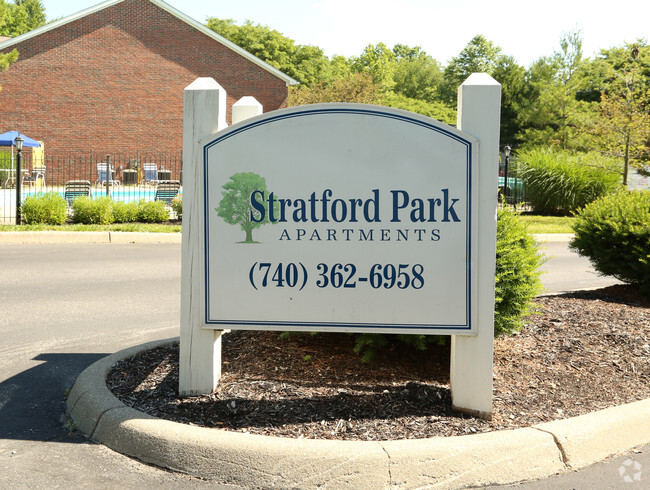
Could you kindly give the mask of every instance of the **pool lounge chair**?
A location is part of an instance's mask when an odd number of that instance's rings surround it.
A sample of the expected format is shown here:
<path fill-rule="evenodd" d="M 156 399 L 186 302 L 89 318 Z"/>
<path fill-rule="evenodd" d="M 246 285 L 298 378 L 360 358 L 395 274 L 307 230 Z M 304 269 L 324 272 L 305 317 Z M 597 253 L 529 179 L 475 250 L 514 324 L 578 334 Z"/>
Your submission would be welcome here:
<path fill-rule="evenodd" d="M 75 198 L 82 196 L 91 196 L 91 185 L 90 181 L 86 180 L 67 181 L 65 185 L 64 197 L 68 205 L 71 206 Z"/>
<path fill-rule="evenodd" d="M 158 169 L 156 163 L 143 163 L 142 167 L 144 174 L 143 184 L 156 184 L 159 182 L 158 177 Z"/>
<path fill-rule="evenodd" d="M 157 201 L 164 201 L 167 205 L 171 205 L 173 199 L 179 192 L 181 186 L 180 181 L 176 180 L 162 180 L 158 182 L 158 184 L 154 200 Z"/>
<path fill-rule="evenodd" d="M 107 163 L 98 162 L 97 165 L 97 171 L 98 177 L 95 184 L 104 185 L 106 184 Z M 113 186 L 117 186 L 122 185 L 120 181 L 112 178 L 115 171 L 113 167 L 114 166 L 110 166 L 110 177 L 109 184 Z"/>
<path fill-rule="evenodd" d="M 23 173 L 22 184 L 24 185 L 28 185 L 31 187 L 35 186 L 40 178 L 41 185 L 45 188 L 45 176 L 46 166 L 41 163 L 35 163 L 32 165 L 32 169 L 31 173 Z"/>

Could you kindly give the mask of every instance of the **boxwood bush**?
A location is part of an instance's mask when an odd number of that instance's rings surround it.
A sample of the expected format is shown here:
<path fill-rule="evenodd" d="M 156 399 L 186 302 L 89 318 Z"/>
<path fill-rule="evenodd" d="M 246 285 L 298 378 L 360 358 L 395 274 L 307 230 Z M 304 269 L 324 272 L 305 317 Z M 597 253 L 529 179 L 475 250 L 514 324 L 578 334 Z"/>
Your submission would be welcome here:
<path fill-rule="evenodd" d="M 593 202 L 577 212 L 573 227 L 575 236 L 569 245 L 581 255 L 589 258 L 595 268 L 600 274 L 612 276 L 624 282 L 638 285 L 643 293 L 650 296 L 650 191 L 636 191 L 620 190 L 620 191 Z"/>
<path fill-rule="evenodd" d="M 61 225 L 65 223 L 67 206 L 65 199 L 56 192 L 49 192 L 27 197 L 21 205 L 22 219 L 23 223 L 28 224 L 42 224 Z"/>
<path fill-rule="evenodd" d="M 136 222 L 137 221 L 147 223 L 160 223 L 169 220 L 169 213 L 164 202 L 158 201 L 121 202 L 105 197 L 94 199 L 83 196 L 75 199 L 72 205 L 73 216 L 72 219 L 74 223 L 89 224 L 104 224 Z"/>
<path fill-rule="evenodd" d="M 112 210 L 115 223 L 129 223 L 138 221 L 139 217 L 139 206 L 137 202 L 127 202 L 115 201 L 113 203 Z"/>
<path fill-rule="evenodd" d="M 526 183 L 526 197 L 536 213 L 551 215 L 567 215 L 600 197 L 617 190 L 622 182 L 618 162 L 612 159 L 596 153 L 579 153 L 538 147 L 516 152 L 522 169 L 522 176 Z"/>
<path fill-rule="evenodd" d="M 73 214 L 72 219 L 74 223 L 89 224 L 110 224 L 114 222 L 113 211 L 112 213 L 113 202 L 110 198 L 106 197 L 95 199 L 86 196 L 76 197 L 72 204 L 72 208 Z"/>
<path fill-rule="evenodd" d="M 497 238 L 495 288 L 495 322 L 494 329 L 495 337 L 506 334 L 511 334 L 521 329 L 525 317 L 531 313 L 532 301 L 542 290 L 540 266 L 546 261 L 539 252 L 538 246 L 515 211 L 506 208 L 498 210 L 497 219 Z"/>
<path fill-rule="evenodd" d="M 169 220 L 169 214 L 164 201 L 147 201 L 141 200 L 138 205 L 139 208 L 138 213 L 138 220 L 147 223 L 160 223 Z"/>

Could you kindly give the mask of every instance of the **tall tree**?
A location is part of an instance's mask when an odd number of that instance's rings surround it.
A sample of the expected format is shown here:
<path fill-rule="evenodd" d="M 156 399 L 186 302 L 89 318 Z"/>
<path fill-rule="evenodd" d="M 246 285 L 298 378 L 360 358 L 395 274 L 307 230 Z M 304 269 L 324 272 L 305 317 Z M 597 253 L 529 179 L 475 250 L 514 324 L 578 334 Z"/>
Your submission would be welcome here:
<path fill-rule="evenodd" d="M 360 73 L 365 73 L 370 75 L 374 83 L 379 85 L 383 90 L 388 91 L 392 90 L 395 85 L 394 75 L 396 64 L 396 59 L 395 54 L 383 43 L 381 42 L 375 45 L 371 44 L 366 46 L 360 56 L 351 59 L 351 67 L 353 71 Z"/>
<path fill-rule="evenodd" d="M 521 130 L 518 120 L 518 111 L 522 104 L 526 99 L 529 93 L 525 76 L 526 72 L 525 68 L 517 64 L 515 60 L 512 56 L 500 56 L 496 62 L 491 74 L 502 86 L 500 140 L 502 146 L 508 145 L 512 147 L 519 146 L 522 142 L 518 136 Z"/>
<path fill-rule="evenodd" d="M 417 99 L 429 102 L 439 101 L 439 88 L 443 81 L 442 70 L 437 61 L 427 54 L 418 46 L 413 48 L 400 44 L 396 44 L 393 48 L 393 52 L 395 56 L 396 62 L 394 73 L 394 92 L 413 99 Z"/>
<path fill-rule="evenodd" d="M 14 49 L 14 50 L 6 54 L 0 53 L 0 72 L 5 71 L 9 66 L 12 63 L 18 59 L 18 51 Z M 4 1 L 5 0 L 0 0 L 0 35 L 5 35 L 2 34 L 6 21 L 8 17 L 9 7 Z"/>
<path fill-rule="evenodd" d="M 208 18 L 207 27 L 274 67 L 307 86 L 331 77 L 329 61 L 320 48 L 312 46 L 296 44 L 294 40 L 287 37 L 278 31 L 263 25 L 256 25 L 247 20 L 243 25 L 239 26 L 231 19 Z"/>
<path fill-rule="evenodd" d="M 449 104 L 456 105 L 457 89 L 472 73 L 481 72 L 491 74 L 500 56 L 501 49 L 488 40 L 482 35 L 477 35 L 468 43 L 458 56 L 453 58 L 444 70 L 444 82 L 442 86 L 441 95 L 444 100 Z"/>
<path fill-rule="evenodd" d="M 584 130 L 593 114 L 595 107 L 593 103 L 579 99 L 578 95 L 586 86 L 587 81 L 584 75 L 585 64 L 582 52 L 582 39 L 579 32 L 571 32 L 563 35 L 560 41 L 560 50 L 555 52 L 552 57 L 543 57 L 536 61 L 528 70 L 527 79 L 531 89 L 525 102 L 521 104 L 518 113 L 519 122 L 523 129 L 518 136 L 529 145 L 551 145 L 561 148 L 584 149 L 589 147 L 588 138 Z"/>
<path fill-rule="evenodd" d="M 608 84 L 602 92 L 599 107 L 599 116 L 594 127 L 599 149 L 610 155 L 621 158 L 623 162 L 622 172 L 624 185 L 627 185 L 629 169 L 630 165 L 650 161 L 650 49 L 642 39 L 636 43 L 619 48 L 602 51 L 598 61 L 604 68 Z"/>
<path fill-rule="evenodd" d="M 4 0 L 0 0 L 0 35 L 4 36 L 15 37 L 30 31 L 46 24 L 45 8 L 40 0 L 16 0 L 11 4 L 6 3 Z"/>

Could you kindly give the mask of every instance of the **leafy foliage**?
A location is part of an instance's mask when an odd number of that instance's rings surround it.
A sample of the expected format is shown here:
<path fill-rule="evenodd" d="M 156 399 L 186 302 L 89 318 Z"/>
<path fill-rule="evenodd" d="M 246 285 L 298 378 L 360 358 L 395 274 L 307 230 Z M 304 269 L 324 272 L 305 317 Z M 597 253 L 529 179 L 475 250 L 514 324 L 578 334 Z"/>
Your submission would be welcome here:
<path fill-rule="evenodd" d="M 578 212 L 573 227 L 575 234 L 570 246 L 581 255 L 588 257 L 597 271 L 604 275 L 610 275 L 622 281 L 638 285 L 641 291 L 650 297 L 650 191 L 634 191 L 622 190 L 590 203 Z"/>
<path fill-rule="evenodd" d="M 594 200 L 602 196 L 615 191 L 620 186 L 621 178 L 617 168 L 617 162 L 613 160 L 596 153 L 581 153 L 536 147 L 521 151 L 517 155 L 523 168 L 522 176 L 526 182 L 527 199 L 538 214 L 562 214 L 567 215 Z"/>
<path fill-rule="evenodd" d="M 113 203 L 112 210 L 114 222 L 119 223 L 130 223 L 138 221 L 139 215 L 139 207 L 137 202 L 125 202 L 117 201 Z"/>
<path fill-rule="evenodd" d="M 138 204 L 138 220 L 145 223 L 160 223 L 169 220 L 169 213 L 164 201 L 149 201 L 141 200 Z"/>
<path fill-rule="evenodd" d="M 5 54 L 0 54 L 0 72 L 6 70 L 9 66 L 9 65 L 17 60 L 19 55 L 17 50 L 15 49 L 10 52 Z"/>
<path fill-rule="evenodd" d="M 441 67 L 435 59 L 428 55 L 419 47 L 412 48 L 401 44 L 396 44 L 393 49 L 396 62 L 394 73 L 394 79 L 395 85 L 393 91 L 402 96 L 431 103 L 441 103 L 439 99 L 439 88 L 443 81 L 443 76 Z"/>
<path fill-rule="evenodd" d="M 60 225 L 65 223 L 67 205 L 65 200 L 62 196 L 55 192 L 49 192 L 27 197 L 21 206 L 22 220 L 25 224 L 45 224 Z"/>
<path fill-rule="evenodd" d="M 141 200 L 137 202 L 126 203 L 118 201 L 114 201 L 108 197 L 103 197 L 95 199 L 85 196 L 80 196 L 75 199 L 72 204 L 72 219 L 73 223 L 90 225 L 97 224 L 106 225 L 114 223 L 132 223 L 137 221 L 144 223 L 161 223 L 169 219 L 169 214 L 166 206 L 163 201 L 149 201 Z"/>
<path fill-rule="evenodd" d="M 371 75 L 358 73 L 353 73 L 345 78 L 336 80 L 329 83 L 322 82 L 310 87 L 305 86 L 291 87 L 288 100 L 288 106 L 294 106 L 317 103 L 340 102 L 377 104 L 381 99 L 380 87 L 373 82 Z"/>
<path fill-rule="evenodd" d="M 112 207 L 113 201 L 108 197 L 102 197 L 98 199 L 93 199 L 86 196 L 81 196 L 74 199 L 72 206 L 73 215 L 72 220 L 75 223 L 90 224 L 110 224 L 114 222 Z"/>
<path fill-rule="evenodd" d="M 544 260 L 539 253 L 538 246 L 528 232 L 526 227 L 515 212 L 507 208 L 498 210 L 495 291 L 495 316 L 494 331 L 495 337 L 503 335 L 511 334 L 521 329 L 525 316 L 531 313 L 533 298 L 541 292 L 542 288 L 539 267 L 543 264 Z"/>
<path fill-rule="evenodd" d="M 431 345 L 443 345 L 447 342 L 447 337 L 436 335 L 417 335 L 395 334 L 362 333 L 360 334 L 355 334 L 355 345 L 353 351 L 357 354 L 361 355 L 361 362 L 366 363 L 372 362 L 376 357 L 381 349 L 385 348 L 398 342 L 404 343 L 417 350 L 425 350 Z"/>
<path fill-rule="evenodd" d="M 596 147 L 608 155 L 616 156 L 623 161 L 623 183 L 627 186 L 627 179 L 630 165 L 637 165 L 650 160 L 650 48 L 643 42 L 627 46 L 625 50 L 611 50 L 602 52 L 600 66 L 609 82 L 600 96 L 600 103 L 598 109 L 598 117 L 594 123 L 592 132 L 596 138 Z"/>
<path fill-rule="evenodd" d="M 392 90 L 395 85 L 394 75 L 396 63 L 395 55 L 383 42 L 376 45 L 371 45 L 366 46 L 360 56 L 351 59 L 351 67 L 354 72 L 368 74 L 372 77 L 373 82 L 381 87 L 381 89 L 387 91 Z"/>
<path fill-rule="evenodd" d="M 390 107 L 406 110 L 427 116 L 448 124 L 456 124 L 456 111 L 445 104 L 441 102 L 429 102 L 419 99 L 410 98 L 400 94 L 388 93 L 383 96 L 380 100 L 380 104 Z"/>
<path fill-rule="evenodd" d="M 40 0 L 15 0 L 14 3 L 8 3 L 4 0 L 0 0 L 0 36 L 16 37 L 46 24 L 45 8 Z"/>
<path fill-rule="evenodd" d="M 173 199 L 171 203 L 171 207 L 177 217 L 177 219 L 182 219 L 182 194 L 177 194 Z"/>
<path fill-rule="evenodd" d="M 459 55 L 453 58 L 444 70 L 444 80 L 442 88 L 442 96 L 444 101 L 451 104 L 455 103 L 457 95 L 457 88 L 473 73 L 491 73 L 499 58 L 501 49 L 488 40 L 482 35 L 478 35 L 473 38 L 459 54 Z"/>
<path fill-rule="evenodd" d="M 585 76 L 585 63 L 582 52 L 582 40 L 579 32 L 572 32 L 564 35 L 560 40 L 560 50 L 555 52 L 551 57 L 544 57 L 535 62 L 529 70 L 527 78 L 531 88 L 519 109 L 519 122 L 522 128 L 519 138 L 529 145 L 547 145 L 564 149 L 585 149 L 589 147 L 589 142 L 583 131 L 593 113 L 593 102 L 578 99 L 577 94 L 585 88 L 587 83 Z"/>
<path fill-rule="evenodd" d="M 231 19 L 207 18 L 207 27 L 279 70 L 307 86 L 330 78 L 329 67 L 329 61 L 320 48 L 304 45 L 298 45 L 291 39 L 279 32 L 263 25 L 254 25 L 250 20 L 239 26 Z"/>

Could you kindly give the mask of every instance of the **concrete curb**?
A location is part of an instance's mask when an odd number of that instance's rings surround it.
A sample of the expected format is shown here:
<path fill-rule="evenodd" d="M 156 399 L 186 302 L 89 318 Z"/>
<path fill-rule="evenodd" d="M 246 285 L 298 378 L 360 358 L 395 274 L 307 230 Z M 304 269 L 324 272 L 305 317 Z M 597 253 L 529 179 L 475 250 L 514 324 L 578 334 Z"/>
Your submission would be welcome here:
<path fill-rule="evenodd" d="M 435 486 L 454 488 L 511 483 L 550 476 L 559 472 L 586 466 L 623 451 L 650 442 L 650 399 L 533 427 L 464 436 L 410 440 L 367 442 L 286 439 L 203 428 L 158 419 L 125 406 L 110 393 L 104 380 L 113 364 L 140 351 L 177 340 L 168 339 L 149 343 L 123 350 L 98 361 L 86 369 L 78 378 L 66 401 L 67 411 L 82 433 L 114 450 L 152 464 L 198 477 L 247 487 L 336 488 L 412 488 Z"/>
<path fill-rule="evenodd" d="M 0 232 L 0 244 L 34 244 L 69 243 L 181 243 L 182 237 L 181 233 L 158 233 L 136 232 L 108 232 L 104 231 L 92 232 L 50 231 L 22 231 L 18 232 Z"/>

